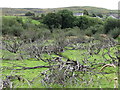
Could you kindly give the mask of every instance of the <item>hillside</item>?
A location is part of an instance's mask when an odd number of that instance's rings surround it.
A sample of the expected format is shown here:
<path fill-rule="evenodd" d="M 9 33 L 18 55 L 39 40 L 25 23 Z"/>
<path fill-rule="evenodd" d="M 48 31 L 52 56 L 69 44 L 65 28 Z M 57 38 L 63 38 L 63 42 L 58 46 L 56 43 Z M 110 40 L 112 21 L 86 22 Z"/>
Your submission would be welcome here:
<path fill-rule="evenodd" d="M 94 7 L 88 6 L 80 6 L 82 7 L 78 6 L 74 6 L 72 7 L 55 8 L 49 8 L 45 9 L 37 8 L 2 8 L 2 12 L 4 12 L 1 14 L 6 15 L 24 15 L 25 13 L 30 11 L 31 12 L 37 13 L 35 14 L 38 15 L 42 13 L 47 14 L 45 13 L 53 12 L 57 12 L 59 10 L 67 9 L 73 11 L 73 13 L 83 12 L 81 11 L 86 10 L 88 10 L 89 13 L 97 13 L 95 14 L 100 13 L 107 15 L 106 14 L 114 13 L 118 13 L 118 11 L 116 10 L 110 10 L 103 8 Z"/>

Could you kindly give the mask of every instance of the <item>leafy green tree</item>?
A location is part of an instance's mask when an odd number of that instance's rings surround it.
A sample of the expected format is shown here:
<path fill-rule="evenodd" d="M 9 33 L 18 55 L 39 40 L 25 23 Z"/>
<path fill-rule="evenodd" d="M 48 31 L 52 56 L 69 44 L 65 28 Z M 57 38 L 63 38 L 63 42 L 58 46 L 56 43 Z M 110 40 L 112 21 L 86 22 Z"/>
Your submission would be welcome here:
<path fill-rule="evenodd" d="M 27 12 L 26 14 L 25 12 L 25 16 L 35 16 L 35 14 L 31 12 Z"/>
<path fill-rule="evenodd" d="M 91 17 L 92 15 L 92 17 L 96 17 L 96 14 L 92 13 Z"/>
<path fill-rule="evenodd" d="M 87 29 L 89 26 L 89 22 L 90 24 L 88 17 L 86 16 L 81 16 L 78 18 L 78 22 L 77 26 L 81 29 Z"/>
<path fill-rule="evenodd" d="M 43 22 L 43 23 L 47 25 L 51 31 L 52 34 L 52 29 L 55 28 L 59 28 L 60 26 L 61 21 L 61 17 L 59 15 L 55 13 L 48 13 L 45 17 L 44 15 Z"/>
<path fill-rule="evenodd" d="M 41 16 L 42 18 L 46 15 L 42 13 Z"/>
<path fill-rule="evenodd" d="M 20 36 L 21 33 L 23 29 L 22 24 L 23 24 L 21 19 L 17 17 L 16 19 L 15 17 L 13 18 L 9 17 L 11 18 L 3 17 L 2 29 L 2 33 L 3 35 L 8 34 L 15 35 L 16 36 Z"/>
<path fill-rule="evenodd" d="M 105 28 L 104 33 L 106 34 L 110 32 L 110 30 L 113 30 L 115 28 L 120 28 L 120 20 L 112 18 L 107 18 L 104 25 Z"/>
<path fill-rule="evenodd" d="M 58 12 L 58 15 L 61 16 L 61 27 L 62 29 L 67 28 L 72 28 L 73 27 L 74 17 L 72 12 L 68 10 L 62 10 Z"/>
<path fill-rule="evenodd" d="M 102 19 L 98 18 L 88 17 L 90 26 L 93 26 L 98 24 L 103 25 L 103 23 Z"/>
<path fill-rule="evenodd" d="M 23 24 L 23 22 L 22 18 L 18 17 L 16 17 L 16 21 L 21 24 Z"/>
<path fill-rule="evenodd" d="M 85 16 L 81 16 L 77 18 L 76 17 L 75 25 L 79 27 L 81 29 L 86 29 L 91 26 L 99 25 L 103 25 L 103 21 L 102 20 L 98 18 L 94 18 L 89 16 L 83 15 Z"/>
<path fill-rule="evenodd" d="M 84 10 L 83 13 L 85 15 L 89 15 L 88 11 L 86 10 Z"/>
<path fill-rule="evenodd" d="M 101 18 L 103 18 L 103 15 L 99 13 L 99 14 L 96 15 L 99 16 Z"/>

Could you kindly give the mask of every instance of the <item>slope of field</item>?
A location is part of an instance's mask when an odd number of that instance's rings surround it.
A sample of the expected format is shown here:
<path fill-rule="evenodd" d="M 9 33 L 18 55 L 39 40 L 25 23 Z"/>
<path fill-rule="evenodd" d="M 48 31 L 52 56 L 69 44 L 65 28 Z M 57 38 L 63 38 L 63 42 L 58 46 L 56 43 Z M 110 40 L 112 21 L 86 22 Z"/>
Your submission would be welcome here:
<path fill-rule="evenodd" d="M 78 6 L 73 6 L 75 7 L 70 7 L 56 8 L 49 8 L 45 9 L 37 8 L 4 8 L 2 9 L 3 15 L 23 15 L 28 12 L 31 11 L 29 12 L 33 12 L 37 14 L 45 13 L 43 14 L 51 12 L 57 12 L 59 10 L 67 9 L 72 11 L 74 13 L 83 12 L 83 10 L 88 10 L 89 13 L 94 13 L 98 14 L 96 13 L 107 14 L 114 13 L 118 13 L 118 11 L 116 10 L 110 10 L 103 8 L 94 7 L 86 6 L 80 6 L 82 7 Z"/>

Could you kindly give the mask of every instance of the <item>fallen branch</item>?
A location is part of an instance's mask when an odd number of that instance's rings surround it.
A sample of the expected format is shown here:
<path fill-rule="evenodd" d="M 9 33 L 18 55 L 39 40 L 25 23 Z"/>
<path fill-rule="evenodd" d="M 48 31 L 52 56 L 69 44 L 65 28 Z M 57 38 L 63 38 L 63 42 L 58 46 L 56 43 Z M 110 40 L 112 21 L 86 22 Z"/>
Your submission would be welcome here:
<path fill-rule="evenodd" d="M 23 67 L 20 69 L 13 69 L 16 70 L 23 70 L 30 69 L 43 68 L 50 68 L 52 66 L 38 66 L 34 67 Z"/>
<path fill-rule="evenodd" d="M 23 67 L 20 69 L 13 69 L 16 70 L 23 70 L 30 69 L 43 68 L 50 68 L 56 66 L 60 66 L 58 65 L 55 65 L 51 66 L 41 66 L 29 67 Z"/>
<path fill-rule="evenodd" d="M 114 67 L 115 68 L 117 67 L 113 64 L 107 64 L 103 66 L 100 70 L 101 71 L 105 68 L 109 66 L 110 67 Z"/>

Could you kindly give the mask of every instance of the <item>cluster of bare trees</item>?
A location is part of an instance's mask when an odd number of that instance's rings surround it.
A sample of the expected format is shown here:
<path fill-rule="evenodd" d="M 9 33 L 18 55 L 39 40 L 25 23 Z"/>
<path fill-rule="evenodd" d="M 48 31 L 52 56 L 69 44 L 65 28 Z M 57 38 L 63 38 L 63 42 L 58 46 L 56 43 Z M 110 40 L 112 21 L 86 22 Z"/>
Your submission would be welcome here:
<path fill-rule="evenodd" d="M 100 66 L 102 67 L 100 71 L 102 71 L 105 67 L 110 66 L 114 66 L 112 67 L 118 66 L 118 62 L 120 61 L 120 56 L 119 58 L 120 51 L 118 50 L 117 49 L 118 42 L 109 37 L 101 37 L 98 41 L 98 39 L 92 37 L 86 38 L 82 38 L 68 39 L 70 38 L 64 39 L 61 36 L 61 40 L 60 38 L 56 40 L 51 43 L 47 40 L 37 40 L 33 42 L 32 41 L 28 43 L 23 42 L 20 38 L 11 38 L 4 40 L 3 41 L 3 47 L 10 52 L 15 53 L 19 53 L 22 60 L 24 59 L 24 56 L 28 58 L 34 58 L 34 60 L 41 60 L 48 63 L 48 65 L 47 66 L 43 66 L 27 67 L 19 66 L 17 66 L 22 68 L 20 69 L 13 69 L 16 70 L 24 70 L 28 69 L 45 68 L 49 68 L 45 71 L 40 73 L 41 79 L 42 77 L 41 82 L 45 85 L 50 85 L 51 83 L 56 84 L 65 85 L 69 82 L 74 84 L 79 82 L 83 83 L 87 83 L 88 87 L 90 84 L 90 83 L 94 83 L 95 78 L 89 79 L 85 79 L 84 77 L 86 73 L 91 76 L 92 75 L 101 74 L 100 72 L 96 72 L 95 69 Z M 83 60 L 74 61 L 76 60 L 71 60 L 60 53 L 68 49 L 67 47 L 71 47 L 72 49 L 70 50 L 83 50 L 83 53 L 79 55 L 83 56 L 85 57 L 81 59 Z M 13 87 L 10 85 L 12 85 L 10 80 L 7 76 L 6 80 L 3 80 L 3 86 L 6 87 Z M 90 61 L 89 58 L 93 57 L 96 55 L 101 55 L 101 56 L 103 59 L 103 63 L 99 63 L 98 60 L 100 59 L 96 58 L 94 60 Z M 50 56 L 53 54 L 57 55 L 57 57 L 56 58 L 50 57 L 52 58 L 46 58 L 42 55 L 46 54 Z M 36 78 L 31 81 L 27 80 L 25 81 L 27 81 L 29 85 L 35 81 L 38 80 Z M 19 79 L 23 77 L 20 76 L 12 76 L 15 77 L 11 79 L 17 79 L 20 81 Z M 116 52 L 112 53 L 114 52 L 111 53 L 111 48 Z M 9 84 L 6 86 L 7 82 Z M 81 41 L 84 40 L 86 41 Z M 64 58 L 65 60 L 62 59 Z M 107 54 L 107 58 L 106 56 Z"/>

